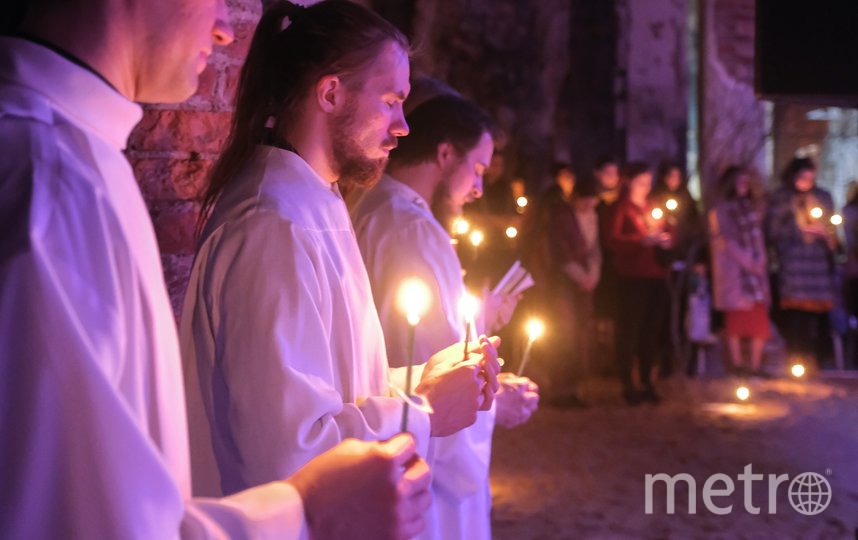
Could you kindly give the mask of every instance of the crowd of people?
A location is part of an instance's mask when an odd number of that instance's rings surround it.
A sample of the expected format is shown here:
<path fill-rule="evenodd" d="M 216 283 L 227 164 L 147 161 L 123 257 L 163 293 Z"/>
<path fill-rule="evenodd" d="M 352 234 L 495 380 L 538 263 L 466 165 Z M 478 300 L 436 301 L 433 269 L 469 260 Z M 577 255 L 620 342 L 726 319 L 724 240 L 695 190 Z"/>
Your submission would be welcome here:
<path fill-rule="evenodd" d="M 240 75 L 231 129 L 203 190 L 197 249 L 178 329 L 169 305 L 152 225 L 123 149 L 143 110 L 136 102 L 179 102 L 193 94 L 213 45 L 228 45 L 234 38 L 224 1 L 78 0 L 62 3 L 40 1 L 11 3 L 0 50 L 0 199 L 4 232 L 0 253 L 0 485 L 0 538 L 490 538 L 489 466 L 494 425 L 511 428 L 527 421 L 539 404 L 539 389 L 530 379 L 501 371 L 497 337 L 486 336 L 509 323 L 517 298 L 486 292 L 471 317 L 462 317 L 463 275 L 446 226 L 479 193 L 494 150 L 495 124 L 476 104 L 450 92 L 410 100 L 408 119 L 402 111 L 410 92 L 410 43 L 398 29 L 366 7 L 344 0 L 325 0 L 306 7 L 286 1 L 272 2 L 259 21 Z M 417 279 L 425 296 L 401 298 L 401 286 Z"/>
<path fill-rule="evenodd" d="M 520 426 L 536 411 L 542 388 L 526 376 L 503 370 L 498 333 L 511 334 L 522 312 L 541 310 L 552 332 L 536 349 L 534 364 L 552 368 L 544 383 L 555 403 L 581 406 L 576 383 L 612 357 L 628 404 L 660 402 L 655 379 L 676 369 L 677 322 L 686 318 L 687 269 L 712 277 L 715 305 L 723 314 L 732 367 L 759 374 L 773 306 L 793 352 L 824 359 L 829 316 L 841 300 L 834 286 L 840 247 L 830 195 L 815 186 L 815 166 L 798 158 L 784 172 L 784 186 L 762 203 L 749 170 L 731 166 L 719 180 L 717 200 L 703 218 L 677 164 L 664 164 L 654 178 L 648 164 L 599 159 L 590 174 L 577 175 L 569 164 L 556 164 L 552 188 L 528 200 L 524 181 L 498 182 L 500 132 L 487 112 L 444 84 L 411 95 L 410 42 L 397 28 L 365 7 L 345 0 L 324 0 L 307 7 L 283 0 L 269 3 L 255 31 L 240 75 L 230 133 L 204 186 L 195 257 L 178 329 L 170 308 L 152 224 L 123 149 L 147 102 L 178 103 L 193 94 L 212 48 L 234 39 L 224 0 L 39 0 L 9 3 L 0 44 L 0 211 L 4 234 L 0 249 L 0 538 L 490 538 L 489 469 L 493 428 Z M 504 267 L 519 258 L 535 282 L 523 297 L 514 289 L 492 289 L 485 261 Z M 482 201 L 482 211 L 471 217 L 486 230 L 469 244 L 455 237 L 466 204 Z M 858 257 L 849 252 L 846 274 L 849 310 L 858 296 Z M 847 246 L 854 246 L 858 204 L 855 196 L 844 210 Z M 477 309 L 464 313 L 468 285 L 477 294 Z M 416 284 L 421 296 L 403 296 L 403 284 Z M 750 340 L 750 360 L 744 362 L 743 340 Z"/>
<path fill-rule="evenodd" d="M 728 166 L 714 183 L 707 209 L 691 196 L 681 166 L 665 161 L 654 170 L 643 162 L 621 163 L 603 156 L 587 174 L 577 175 L 567 162 L 554 165 L 551 185 L 531 198 L 535 203 L 511 212 L 512 188 L 501 179 L 488 189 L 505 195 L 507 204 L 473 205 L 469 209 L 471 221 L 490 230 L 497 222 L 521 225 L 522 233 L 505 242 L 532 273 L 537 284 L 521 304 L 532 312 L 540 312 L 553 327 L 552 352 L 538 378 L 545 398 L 562 407 L 587 405 L 576 392 L 582 379 L 591 374 L 616 373 L 622 384 L 622 397 L 631 405 L 661 401 L 653 381 L 669 376 L 683 366 L 690 376 L 697 371 L 689 352 L 692 345 L 709 344 L 717 333 L 724 337 L 726 370 L 735 374 L 765 377 L 776 375 L 763 365 L 765 346 L 776 328 L 783 338 L 789 361 L 817 368 L 833 365 L 843 337 L 848 337 L 844 364 L 853 362 L 856 313 L 855 289 L 858 248 L 856 244 L 858 193 L 852 193 L 841 214 L 836 213 L 830 193 L 816 185 L 816 165 L 807 157 L 794 158 L 781 174 L 781 186 L 765 194 L 756 172 L 739 165 Z M 503 270 L 504 263 L 489 265 L 494 278 Z M 483 246 L 487 263 L 494 246 Z M 697 302 L 702 294 L 712 302 Z"/>

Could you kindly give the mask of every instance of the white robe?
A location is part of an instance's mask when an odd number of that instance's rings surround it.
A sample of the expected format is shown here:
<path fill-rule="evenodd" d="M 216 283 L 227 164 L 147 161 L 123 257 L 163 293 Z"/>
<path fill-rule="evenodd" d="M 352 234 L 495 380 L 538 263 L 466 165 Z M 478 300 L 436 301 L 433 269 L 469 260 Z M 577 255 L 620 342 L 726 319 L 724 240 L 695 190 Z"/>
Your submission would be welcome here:
<path fill-rule="evenodd" d="M 396 305 L 397 288 L 404 279 L 415 276 L 423 280 L 433 292 L 431 307 L 415 329 L 415 359 L 425 359 L 428 352 L 438 350 L 464 338 L 464 328 L 458 307 L 460 298 L 465 290 L 460 263 L 447 233 L 434 217 L 426 201 L 413 189 L 385 174 L 379 183 L 361 197 L 351 212 L 360 248 L 365 260 L 385 335 L 390 362 L 399 362 L 406 357 L 409 327 Z M 445 540 L 478 540 L 491 538 L 488 476 L 495 411 L 494 406 L 490 411 L 480 412 L 474 425 L 448 437 L 432 439 L 429 454 L 433 472 L 434 507 L 427 516 L 427 528 L 419 538 Z"/>
<path fill-rule="evenodd" d="M 47 48 L 21 39 L 0 38 L 0 337 L 0 538 L 109 538 L 136 539 L 273 537 L 276 533 L 294 539 L 305 529 L 301 500 L 294 488 L 282 482 L 224 500 L 191 500 L 185 409 L 178 341 L 151 222 L 130 167 L 121 151 L 142 113 L 140 107 L 122 97 L 97 76 Z"/>
<path fill-rule="evenodd" d="M 366 274 L 343 199 L 302 159 L 292 152 L 261 145 L 252 160 L 223 192 L 202 235 L 187 292 L 180 331 L 186 370 L 195 494 L 228 493 L 288 475 L 315 456 L 348 437 L 369 440 L 385 439 L 399 432 L 402 402 L 390 396 L 387 361 L 383 337 Z M 412 410 L 410 429 L 425 446 L 429 435 L 429 415 Z"/>

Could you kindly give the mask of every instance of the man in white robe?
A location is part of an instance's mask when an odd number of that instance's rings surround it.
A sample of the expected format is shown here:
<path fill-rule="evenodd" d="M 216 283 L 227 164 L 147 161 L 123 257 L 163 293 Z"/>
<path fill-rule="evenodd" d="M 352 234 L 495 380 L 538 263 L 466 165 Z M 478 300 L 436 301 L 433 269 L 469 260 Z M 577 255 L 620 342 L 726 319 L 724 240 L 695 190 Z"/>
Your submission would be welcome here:
<path fill-rule="evenodd" d="M 180 332 L 186 368 L 195 494 L 229 493 L 287 475 L 344 438 L 383 439 L 400 431 L 403 402 L 391 395 L 384 341 L 365 270 L 337 181 L 373 181 L 380 174 L 389 151 L 407 131 L 401 108 L 409 89 L 408 43 L 393 26 L 365 8 L 349 2 L 322 2 L 303 9 L 280 4 L 263 14 L 246 61 L 230 139 L 214 171 L 203 208 L 213 208 L 201 236 L 187 293 Z M 424 448 L 430 435 L 447 435 L 475 422 L 478 408 L 489 409 L 496 389 L 497 355 L 491 343 L 483 339 L 482 353 L 463 364 L 458 348 L 435 355 L 416 390 L 425 396 L 434 413 L 412 408 L 408 428 Z M 314 51 L 313 60 L 306 59 L 299 51 Z"/>
<path fill-rule="evenodd" d="M 111 538 L 136 539 L 203 538 L 273 538 L 326 537 L 351 527 L 381 523 L 378 536 L 407 537 L 421 528 L 420 510 L 427 506 L 428 471 L 416 458 L 414 442 L 403 436 L 375 446 L 353 440 L 320 457 L 286 482 L 276 482 L 220 500 L 191 500 L 185 409 L 178 341 L 151 222 L 122 148 L 143 111 L 134 101 L 178 101 L 192 94 L 212 44 L 227 44 L 233 39 L 223 1 L 138 1 L 118 2 L 101 1 L 33 2 L 22 7 L 26 18 L 16 28 L 27 38 L 0 38 L 0 318 L 0 538 Z"/>
<path fill-rule="evenodd" d="M 493 154 L 492 122 L 477 106 L 457 96 L 440 96 L 418 105 L 408 117 L 411 133 L 392 153 L 388 171 L 377 185 L 362 195 L 351 212 L 359 245 L 365 260 L 384 331 L 391 360 L 403 358 L 410 329 L 398 312 L 395 284 L 410 276 L 419 278 L 429 285 L 432 294 L 431 307 L 415 329 L 414 348 L 417 358 L 425 357 L 427 352 L 463 338 L 464 326 L 459 303 L 465 291 L 461 266 L 447 231 L 433 214 L 433 207 L 447 219 L 460 214 L 463 204 L 481 196 L 482 176 Z M 492 434 L 496 419 L 495 408 L 480 414 L 474 425 L 452 436 L 434 439 L 428 457 L 432 466 L 434 503 L 427 517 L 427 527 L 420 538 L 451 540 L 490 540 L 490 498 L 488 480 Z M 537 388 L 529 379 L 501 373 L 505 379 L 496 398 L 497 422 L 509 428 L 527 420 L 538 404 Z M 514 306 L 514 301 L 490 299 L 485 305 L 490 310 L 483 319 L 507 324 L 511 313 L 503 304 Z"/>

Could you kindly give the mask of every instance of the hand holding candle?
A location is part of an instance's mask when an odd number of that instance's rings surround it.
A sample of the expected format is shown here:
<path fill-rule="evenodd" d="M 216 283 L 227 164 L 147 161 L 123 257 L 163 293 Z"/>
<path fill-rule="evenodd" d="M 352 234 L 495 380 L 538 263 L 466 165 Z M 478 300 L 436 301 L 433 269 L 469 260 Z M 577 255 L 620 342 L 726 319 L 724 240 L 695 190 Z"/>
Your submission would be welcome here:
<path fill-rule="evenodd" d="M 427 284 L 418 278 L 407 278 L 399 288 L 398 301 L 399 309 L 405 316 L 409 326 L 408 350 L 407 355 L 406 386 L 405 393 L 407 397 L 411 397 L 411 384 L 413 360 L 413 352 L 416 326 L 428 310 L 431 300 L 431 292 Z M 404 404 L 401 425 L 401 431 L 407 431 L 409 403 L 406 399 Z"/>

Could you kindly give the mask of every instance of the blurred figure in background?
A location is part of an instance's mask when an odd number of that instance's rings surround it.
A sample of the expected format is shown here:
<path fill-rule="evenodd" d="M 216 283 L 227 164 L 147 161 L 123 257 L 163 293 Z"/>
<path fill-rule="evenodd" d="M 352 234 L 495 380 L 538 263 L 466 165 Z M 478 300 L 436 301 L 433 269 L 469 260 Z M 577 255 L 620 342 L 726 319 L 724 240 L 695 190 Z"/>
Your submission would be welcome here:
<path fill-rule="evenodd" d="M 674 235 L 673 248 L 658 253 L 670 271 L 669 289 L 670 293 L 669 313 L 663 329 L 660 376 L 666 377 L 673 373 L 676 364 L 681 362 L 687 348 L 687 336 L 682 330 L 682 323 L 685 319 L 688 299 L 688 283 L 692 266 L 696 263 L 701 263 L 705 258 L 704 244 L 706 239 L 700 213 L 696 202 L 688 190 L 687 181 L 679 165 L 674 162 L 665 161 L 659 165 L 654 186 L 650 200 L 654 206 L 662 209 L 665 215 L 666 229 Z"/>
<path fill-rule="evenodd" d="M 763 230 L 763 212 L 759 200 L 753 195 L 751 175 L 747 170 L 737 166 L 731 166 L 720 177 L 717 188 L 717 199 L 708 216 L 711 239 L 713 288 L 715 308 L 725 313 L 725 334 L 728 345 L 733 370 L 742 373 L 761 374 L 763 348 L 770 335 L 770 325 L 768 311 L 770 301 L 765 244 Z M 750 340 L 750 361 L 746 364 L 743 359 L 742 339 Z"/>
<path fill-rule="evenodd" d="M 782 176 L 783 186 L 770 195 L 765 229 L 768 241 L 776 257 L 778 299 L 781 312 L 780 329 L 786 340 L 789 353 L 807 358 L 812 357 L 821 363 L 829 355 L 830 335 L 829 312 L 834 308 L 834 257 L 838 241 L 829 220 L 833 212 L 833 202 L 830 193 L 816 186 L 816 166 L 810 158 L 795 158 L 787 166 Z"/>
<path fill-rule="evenodd" d="M 617 298 L 617 279 L 610 253 L 606 246 L 607 231 L 612 210 L 619 196 L 620 185 L 617 161 L 607 155 L 597 158 L 592 172 L 598 192 L 599 200 L 596 211 L 598 216 L 600 233 L 600 246 L 603 257 L 599 282 L 594 292 L 594 314 L 596 318 L 594 344 L 598 349 L 600 358 L 605 358 L 605 366 L 615 366 L 616 362 L 612 361 L 615 357 L 615 322 Z"/>
<path fill-rule="evenodd" d="M 656 253 L 657 249 L 671 249 L 673 236 L 664 228 L 664 219 L 655 217 L 648 199 L 652 185 L 652 175 L 645 163 L 636 162 L 625 165 L 622 172 L 623 192 L 609 220 L 606 241 L 617 275 L 618 297 L 624 303 L 617 314 L 616 351 L 623 388 L 623 397 L 631 406 L 645 401 L 656 403 L 660 401 L 652 381 L 651 369 L 659 351 L 659 342 L 667 310 L 668 293 L 666 284 L 667 270 L 659 261 Z M 635 357 L 639 363 L 640 389 L 635 386 L 632 375 Z"/>
<path fill-rule="evenodd" d="M 856 330 L 858 326 L 858 181 L 853 180 L 849 184 L 847 194 L 847 202 L 842 211 L 843 215 L 846 262 L 843 274 L 844 286 L 844 303 L 848 317 L 847 363 L 852 367 L 858 367 L 858 336 Z"/>

